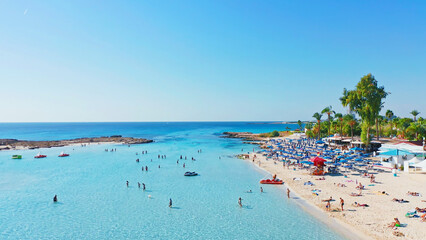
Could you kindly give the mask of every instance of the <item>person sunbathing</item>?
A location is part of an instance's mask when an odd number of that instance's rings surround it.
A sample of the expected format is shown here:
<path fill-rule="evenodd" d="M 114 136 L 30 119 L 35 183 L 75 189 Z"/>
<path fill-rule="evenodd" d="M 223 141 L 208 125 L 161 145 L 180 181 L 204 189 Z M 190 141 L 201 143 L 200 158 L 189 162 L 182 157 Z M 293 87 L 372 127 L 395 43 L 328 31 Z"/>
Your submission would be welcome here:
<path fill-rule="evenodd" d="M 402 203 L 408 203 L 409 201 L 402 199 L 393 198 L 392 201 Z"/>
<path fill-rule="evenodd" d="M 399 220 L 397 219 L 399 218 L 394 218 L 394 222 L 393 222 L 388 226 L 392 228 L 397 227 L 401 227 L 401 224 Z"/>
<path fill-rule="evenodd" d="M 426 213 L 424 214 L 419 218 L 421 218 L 420 221 L 425 222 L 426 222 Z"/>
<path fill-rule="evenodd" d="M 358 193 L 353 193 L 353 192 L 349 195 L 352 196 L 362 196 L 362 194 L 360 193 L 356 194 Z"/>
<path fill-rule="evenodd" d="M 409 190 L 407 194 L 413 196 L 419 196 L 421 195 L 417 192 L 411 192 Z"/>
<path fill-rule="evenodd" d="M 354 202 L 353 206 L 356 207 L 369 207 L 369 205 L 367 204 L 362 204 L 355 202 Z"/>
<path fill-rule="evenodd" d="M 426 213 L 426 208 L 422 208 L 416 207 L 415 210 L 420 213 Z"/>
<path fill-rule="evenodd" d="M 378 194 L 385 195 L 390 195 L 384 191 L 379 191 Z"/>
<path fill-rule="evenodd" d="M 322 178 L 318 178 L 315 180 L 325 180 L 325 177 L 320 177 Z"/>
<path fill-rule="evenodd" d="M 357 189 L 363 190 L 366 188 L 360 183 L 358 184 L 360 185 L 355 188 Z"/>

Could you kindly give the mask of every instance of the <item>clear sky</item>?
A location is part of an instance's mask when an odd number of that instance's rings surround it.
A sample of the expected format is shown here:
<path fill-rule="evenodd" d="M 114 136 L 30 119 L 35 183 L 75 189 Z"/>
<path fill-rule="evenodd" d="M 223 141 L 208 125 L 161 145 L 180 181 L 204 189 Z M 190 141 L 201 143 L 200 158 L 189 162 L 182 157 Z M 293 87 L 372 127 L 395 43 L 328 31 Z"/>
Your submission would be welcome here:
<path fill-rule="evenodd" d="M 0 84 L 2 104 L 0 122 L 57 121 L 217 121 L 312 120 L 312 114 L 331 104 L 336 111 L 345 112 L 338 100 L 344 87 L 352 89 L 362 76 L 371 72 L 390 94 L 386 100 L 385 109 L 391 108 L 397 116 L 409 116 L 410 110 L 417 109 L 426 117 L 426 1 L 232 1 L 176 0 L 80 1 L 35 1 L 1 0 L 0 5 Z"/>

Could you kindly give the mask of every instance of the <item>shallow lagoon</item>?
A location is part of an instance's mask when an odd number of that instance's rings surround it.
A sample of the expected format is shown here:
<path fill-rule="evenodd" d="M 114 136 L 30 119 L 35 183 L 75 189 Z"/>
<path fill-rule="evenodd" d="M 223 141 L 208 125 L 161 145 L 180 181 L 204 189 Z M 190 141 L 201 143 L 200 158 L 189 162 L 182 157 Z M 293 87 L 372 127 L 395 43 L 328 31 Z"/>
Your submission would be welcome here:
<path fill-rule="evenodd" d="M 225 131 L 255 131 L 258 127 L 264 130 L 265 126 L 242 123 L 229 126 L 197 123 L 198 127 L 190 126 L 175 129 L 165 130 L 160 134 L 154 134 L 155 126 L 150 130 L 127 130 L 125 136 L 150 136 L 157 142 L 150 144 L 129 146 L 117 145 L 91 145 L 86 147 L 74 146 L 41 150 L 48 157 L 44 159 L 33 159 L 40 150 L 8 151 L 0 152 L 0 239 L 264 239 L 268 238 L 283 239 L 342 239 L 339 235 L 299 208 L 297 204 L 286 198 L 284 188 L 280 186 L 263 186 L 265 192 L 260 194 L 258 181 L 266 175 L 243 160 L 232 157 L 237 153 L 253 150 L 253 145 L 242 144 L 240 140 L 219 138 L 218 133 Z M 48 138 L 68 138 L 77 134 L 70 130 L 66 135 L 56 130 L 44 130 L 42 135 Z M 35 133 L 16 129 L 16 139 L 20 136 L 36 139 Z M 88 136 L 117 134 L 117 130 L 108 131 L 105 127 L 102 133 L 84 132 Z M 193 177 L 183 177 L 184 171 L 197 171 L 201 176 Z M 11 155 L 17 153 L 24 155 L 22 160 L 11 160 Z M 72 154 L 67 158 L 56 157 L 62 151 Z M 138 189 L 137 181 L 146 184 L 147 190 Z M 237 205 L 238 196 L 243 198 L 243 209 Z M 180 155 L 187 156 L 188 160 L 176 162 Z M 51 203 L 54 194 L 58 195 L 59 203 Z M 116 148 L 117 152 L 105 152 L 104 148 Z M 168 159 L 158 159 L 157 154 L 166 154 Z M 173 209 L 168 207 L 169 198 L 173 198 Z M 141 172 L 141 166 L 148 166 L 148 172 Z M 141 155 L 141 150 L 148 150 L 148 155 Z M 130 187 L 126 188 L 126 180 L 130 181 Z M 197 149 L 202 149 L 202 153 L 197 153 Z M 254 193 L 245 193 L 251 189 Z M 193 156 L 197 161 L 190 161 Z M 181 167 L 184 162 L 187 168 Z M 273 130 L 276 126 L 268 126 Z"/>

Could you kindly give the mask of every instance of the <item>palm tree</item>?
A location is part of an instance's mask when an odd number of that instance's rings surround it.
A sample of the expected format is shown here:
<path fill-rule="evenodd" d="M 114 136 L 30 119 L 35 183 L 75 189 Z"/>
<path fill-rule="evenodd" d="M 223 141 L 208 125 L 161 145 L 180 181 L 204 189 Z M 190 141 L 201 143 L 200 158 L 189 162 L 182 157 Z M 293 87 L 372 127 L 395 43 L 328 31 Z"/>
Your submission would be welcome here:
<path fill-rule="evenodd" d="M 394 117 L 394 113 L 390 110 L 387 110 L 385 115 L 388 120 L 390 120 Z"/>
<path fill-rule="evenodd" d="M 324 114 L 325 112 L 328 116 L 328 121 L 329 125 L 328 130 L 328 136 L 330 136 L 331 122 L 331 114 L 333 114 L 336 112 L 332 110 L 332 106 L 327 106 L 329 107 L 325 107 L 322 111 L 321 113 Z"/>
<path fill-rule="evenodd" d="M 376 119 L 376 130 L 377 140 L 379 140 L 379 138 L 381 135 L 382 126 L 381 123 L 383 122 L 384 118 L 383 116 L 379 115 L 378 116 Z"/>
<path fill-rule="evenodd" d="M 340 113 L 335 113 L 335 116 L 338 120 L 340 127 L 340 135 L 342 138 L 342 131 L 343 119 L 343 115 Z"/>
<path fill-rule="evenodd" d="M 414 122 L 416 122 L 416 116 L 420 114 L 421 113 L 416 110 L 414 110 L 409 113 L 412 114 L 414 118 Z"/>
<path fill-rule="evenodd" d="M 302 132 L 302 128 L 303 124 L 301 120 L 298 120 L 297 124 L 298 124 L 300 132 L 301 130 Z"/>
<path fill-rule="evenodd" d="M 389 110 L 387 110 L 385 115 L 387 119 L 390 126 L 390 132 L 392 132 L 392 123 L 391 121 L 394 116 L 394 115 L 393 111 L 392 111 L 388 109 Z"/>
<path fill-rule="evenodd" d="M 351 141 L 353 141 L 353 128 L 356 123 L 357 123 L 355 118 L 352 114 L 348 114 L 343 117 L 343 118 L 346 123 L 351 127 Z"/>
<path fill-rule="evenodd" d="M 312 116 L 312 117 L 316 119 L 318 124 L 318 139 L 320 138 L 321 128 L 321 122 L 322 114 L 321 114 L 317 112 Z"/>

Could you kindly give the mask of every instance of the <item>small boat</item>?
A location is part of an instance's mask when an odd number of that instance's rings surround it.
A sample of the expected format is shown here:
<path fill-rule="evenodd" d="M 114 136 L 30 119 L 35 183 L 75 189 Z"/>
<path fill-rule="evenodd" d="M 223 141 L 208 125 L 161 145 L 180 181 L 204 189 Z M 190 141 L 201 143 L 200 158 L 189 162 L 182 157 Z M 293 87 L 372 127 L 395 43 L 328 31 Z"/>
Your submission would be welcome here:
<path fill-rule="evenodd" d="M 35 156 L 33 157 L 36 158 L 46 158 L 47 156 L 48 155 L 43 155 L 39 153 Z"/>
<path fill-rule="evenodd" d="M 57 156 L 60 157 L 67 157 L 70 155 L 63 152 L 62 151 L 60 155 Z"/>
<path fill-rule="evenodd" d="M 284 182 L 282 180 L 278 179 L 264 179 L 259 182 L 262 184 L 283 184 Z"/>
<path fill-rule="evenodd" d="M 22 155 L 14 155 L 13 154 L 12 159 L 22 159 Z"/>
<path fill-rule="evenodd" d="M 199 174 L 195 172 L 187 172 L 183 175 L 186 176 L 196 176 Z"/>

